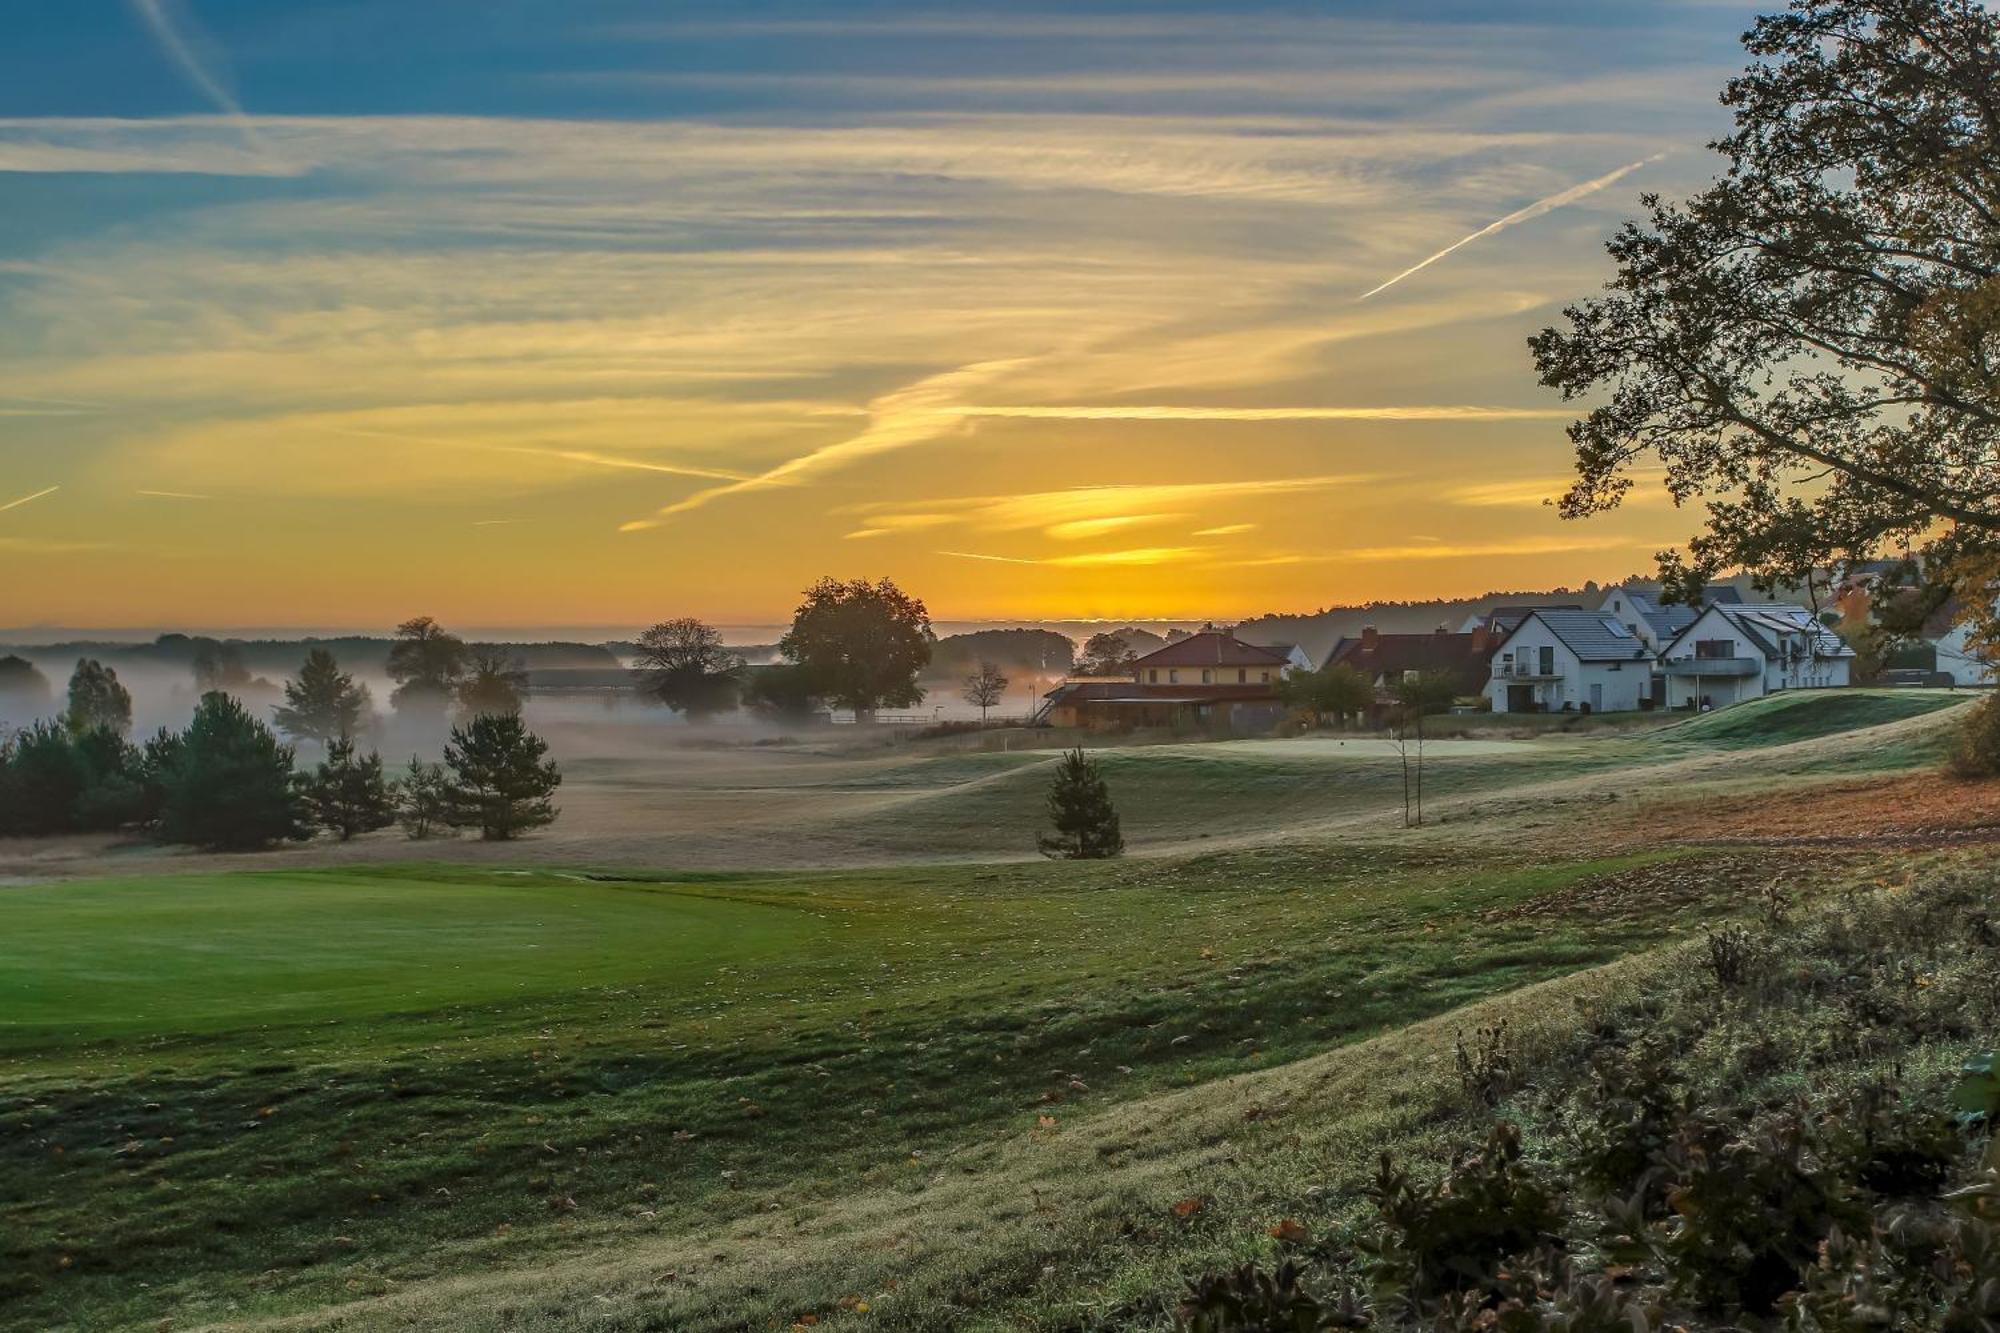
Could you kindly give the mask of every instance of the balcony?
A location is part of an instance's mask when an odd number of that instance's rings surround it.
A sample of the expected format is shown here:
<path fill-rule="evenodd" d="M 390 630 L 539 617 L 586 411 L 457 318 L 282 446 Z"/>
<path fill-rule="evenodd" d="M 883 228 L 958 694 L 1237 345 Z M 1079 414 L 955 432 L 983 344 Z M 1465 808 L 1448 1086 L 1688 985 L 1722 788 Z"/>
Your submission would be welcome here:
<path fill-rule="evenodd" d="M 1559 670 L 1542 671 L 1532 663 L 1508 663 L 1494 662 L 1492 673 L 1494 679 L 1521 682 L 1549 682 L 1563 679 L 1565 673 Z"/>
<path fill-rule="evenodd" d="M 1762 674 L 1765 664 L 1761 659 L 1736 657 L 1724 658 L 1691 658 L 1668 659 L 1661 663 L 1661 671 L 1670 677 L 1687 678 L 1736 678 L 1753 677 Z"/>

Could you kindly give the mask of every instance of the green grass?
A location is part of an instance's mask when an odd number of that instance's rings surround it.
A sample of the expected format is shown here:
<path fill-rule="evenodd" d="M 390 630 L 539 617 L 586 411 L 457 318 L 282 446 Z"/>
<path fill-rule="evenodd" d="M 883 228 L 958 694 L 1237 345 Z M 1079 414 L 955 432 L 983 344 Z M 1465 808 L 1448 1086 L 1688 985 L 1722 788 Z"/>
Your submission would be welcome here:
<path fill-rule="evenodd" d="M 5 894 L 7 933 L 0 941 L 0 1050 L 68 1038 L 129 1037 L 299 1021 L 325 1021 L 550 995 L 587 980 L 598 985 L 680 974 L 722 956 L 752 963 L 777 951 L 808 952 L 822 942 L 824 921 L 807 913 L 642 885 L 593 883 L 576 877 L 433 869 L 414 873 L 242 873 L 12 889 Z"/>
<path fill-rule="evenodd" d="M 1836 691 L 1801 691 L 1771 696 L 1693 718 L 1659 735 L 1662 741 L 1728 749 L 1781 745 L 1918 717 L 1964 702 L 1967 695 L 1935 691 L 1893 690 L 1840 690 Z"/>
<path fill-rule="evenodd" d="M 1686 898 L 1573 918 L 1487 915 L 1670 861 L 1661 854 L 1530 867 L 1474 857 L 1322 850 L 1123 863 L 808 876 L 714 876 L 640 884 L 436 871 L 199 877 L 7 892 L 18 928 L 0 940 L 0 993 L 20 998 L 0 1052 L 0 1178 L 0 1290 L 9 1327 L 94 1328 L 300 1309 L 353 1294 L 350 1281 L 409 1281 L 481 1254 L 504 1229 L 510 1256 L 563 1250 L 644 1210 L 649 1228 L 727 1231 L 777 1196 L 799 1205 L 840 1196 L 886 1165 L 1030 1123 L 1289 1061 L 1525 984 L 1590 966 L 1669 937 L 1685 911 L 1728 905 L 1747 891 L 1688 862 Z"/>

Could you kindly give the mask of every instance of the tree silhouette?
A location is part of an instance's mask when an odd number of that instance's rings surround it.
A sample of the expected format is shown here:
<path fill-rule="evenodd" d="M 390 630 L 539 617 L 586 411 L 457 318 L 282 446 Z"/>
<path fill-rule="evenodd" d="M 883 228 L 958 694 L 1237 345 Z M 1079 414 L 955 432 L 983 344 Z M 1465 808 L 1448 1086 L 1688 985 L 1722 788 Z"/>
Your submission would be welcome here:
<path fill-rule="evenodd" d="M 640 687 L 644 693 L 694 721 L 736 707 L 745 663 L 725 647 L 719 630 L 691 616 L 659 622 L 645 631 L 637 640 Z"/>
<path fill-rule="evenodd" d="M 920 702 L 925 693 L 916 683 L 917 674 L 929 662 L 933 637 L 926 606 L 886 579 L 873 583 L 860 579 L 844 582 L 826 577 L 810 588 L 779 648 L 786 658 L 803 668 L 811 681 L 813 694 L 867 721 L 878 708 L 908 706 Z"/>
<path fill-rule="evenodd" d="M 312 740 L 328 746 L 339 738 L 357 735 L 370 708 L 371 696 L 366 686 L 341 670 L 331 651 L 316 647 L 308 652 L 297 678 L 284 685 L 285 703 L 274 709 L 274 721 L 279 730 L 295 740 Z"/>
<path fill-rule="evenodd" d="M 1058 765 L 1047 799 L 1047 808 L 1055 833 L 1038 837 L 1038 850 L 1051 859 L 1102 859 L 1120 856 L 1124 848 L 1118 817 L 1106 785 L 1095 763 L 1079 748 L 1065 753 Z"/>
<path fill-rule="evenodd" d="M 420 615 L 399 625 L 388 657 L 387 672 L 396 685 L 391 695 L 391 705 L 400 712 L 443 713 L 456 693 L 470 653 L 464 641 L 444 630 L 432 617 Z"/>
<path fill-rule="evenodd" d="M 1009 681 L 993 662 L 981 662 L 977 673 L 966 678 L 964 682 L 963 697 L 969 703 L 980 708 L 982 724 L 986 721 L 988 710 L 1002 701 Z"/>
<path fill-rule="evenodd" d="M 519 714 L 528 677 L 523 662 L 495 645 L 479 645 L 470 653 L 470 664 L 457 685 L 457 697 L 462 712 L 469 717 Z"/>

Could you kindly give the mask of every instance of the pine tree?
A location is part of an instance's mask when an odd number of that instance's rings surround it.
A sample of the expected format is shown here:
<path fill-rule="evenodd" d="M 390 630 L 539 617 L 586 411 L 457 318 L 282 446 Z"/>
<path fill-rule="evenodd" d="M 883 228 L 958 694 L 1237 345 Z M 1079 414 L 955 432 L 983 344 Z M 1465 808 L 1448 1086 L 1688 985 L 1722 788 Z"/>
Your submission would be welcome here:
<path fill-rule="evenodd" d="M 375 831 L 396 822 L 397 810 L 394 785 L 385 780 L 382 762 L 378 753 L 359 758 L 351 740 L 343 736 L 331 742 L 325 759 L 305 784 L 305 797 L 315 822 L 346 842 L 359 833 Z"/>
<path fill-rule="evenodd" d="M 233 698 L 218 692 L 204 695 L 189 726 L 176 745 L 162 747 L 161 800 L 158 830 L 161 840 L 223 850 L 252 850 L 284 839 L 303 840 L 311 836 L 312 827 L 293 772 L 293 751 Z"/>
<path fill-rule="evenodd" d="M 449 818 L 451 807 L 450 783 L 442 764 L 424 762 L 413 755 L 397 790 L 397 817 L 406 835 L 412 840 L 423 840 L 450 831 Z"/>
<path fill-rule="evenodd" d="M 331 652 L 317 647 L 309 652 L 296 679 L 284 685 L 285 704 L 273 710 L 276 727 L 295 740 L 313 740 L 329 746 L 339 738 L 352 736 L 359 730 L 372 701 L 369 690 L 341 669 Z"/>
<path fill-rule="evenodd" d="M 1106 785 L 1095 763 L 1079 748 L 1063 755 L 1048 795 L 1048 811 L 1056 834 L 1038 838 L 1040 852 L 1051 859 L 1102 859 L 1119 856 L 1124 848 L 1118 817 Z"/>
<path fill-rule="evenodd" d="M 550 798 L 562 779 L 556 762 L 546 759 L 547 743 L 526 728 L 517 714 L 481 715 L 454 729 L 445 750 L 445 763 L 451 771 L 449 822 L 456 827 L 477 827 L 486 840 L 506 840 L 553 821 L 558 812 Z"/>

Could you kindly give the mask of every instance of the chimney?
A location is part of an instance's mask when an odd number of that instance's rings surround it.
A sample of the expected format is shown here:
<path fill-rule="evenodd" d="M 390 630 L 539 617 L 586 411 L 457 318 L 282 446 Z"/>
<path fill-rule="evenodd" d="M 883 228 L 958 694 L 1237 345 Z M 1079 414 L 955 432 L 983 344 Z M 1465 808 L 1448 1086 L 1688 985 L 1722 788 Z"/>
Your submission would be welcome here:
<path fill-rule="evenodd" d="M 1360 638 L 1364 649 L 1372 651 L 1376 648 L 1379 636 L 1375 626 L 1370 624 L 1363 627 Z"/>
<path fill-rule="evenodd" d="M 1451 632 L 1449 624 L 1441 622 L 1435 628 L 1435 634 L 1444 635 Z"/>
<path fill-rule="evenodd" d="M 1487 627 L 1482 623 L 1474 628 L 1471 634 L 1471 646 L 1474 656 L 1482 656 L 1488 651 L 1489 635 Z"/>

